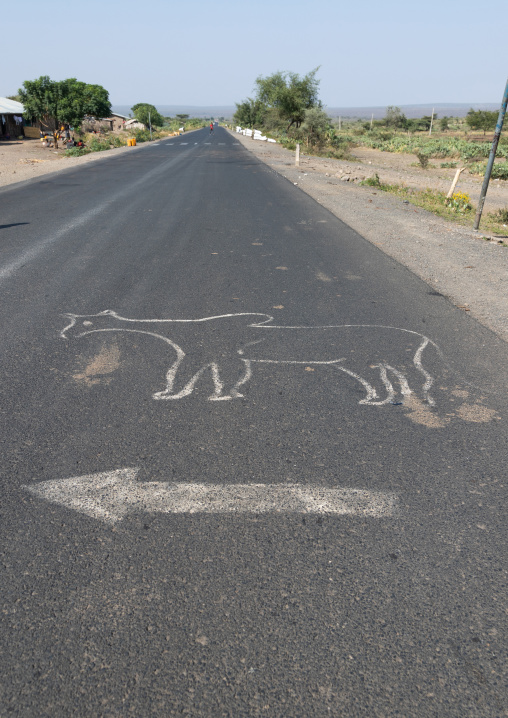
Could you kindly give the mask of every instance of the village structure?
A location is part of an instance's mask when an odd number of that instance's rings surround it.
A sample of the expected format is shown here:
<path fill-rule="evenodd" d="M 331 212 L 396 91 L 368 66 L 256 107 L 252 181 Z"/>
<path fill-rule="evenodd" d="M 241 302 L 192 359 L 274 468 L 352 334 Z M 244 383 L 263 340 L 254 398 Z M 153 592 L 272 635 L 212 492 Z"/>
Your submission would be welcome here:
<path fill-rule="evenodd" d="M 4 97 L 0 97 L 0 139 L 14 139 L 25 135 L 24 130 L 24 121 L 23 116 L 24 108 L 22 104 L 16 101 Z"/>
<path fill-rule="evenodd" d="M 23 117 L 24 107 L 22 103 L 0 96 L 0 140 L 10 140 L 24 137 L 39 138 L 41 131 L 51 133 L 56 127 L 41 126 L 39 122 L 31 123 Z M 82 124 L 83 129 L 90 132 L 111 131 L 146 129 L 144 124 L 133 118 L 115 113 L 111 113 L 109 117 L 103 118 L 85 117 Z"/>

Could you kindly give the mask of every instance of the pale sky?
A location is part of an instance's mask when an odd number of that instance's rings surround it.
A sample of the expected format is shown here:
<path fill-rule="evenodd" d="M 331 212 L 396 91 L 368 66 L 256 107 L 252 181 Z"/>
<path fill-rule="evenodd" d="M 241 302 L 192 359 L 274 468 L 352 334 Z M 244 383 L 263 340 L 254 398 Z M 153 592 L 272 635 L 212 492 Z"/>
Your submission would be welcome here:
<path fill-rule="evenodd" d="M 326 106 L 356 107 L 416 104 L 501 102 L 508 73 L 508 54 L 507 50 L 508 0 L 486 0 L 485 4 L 470 0 L 346 0 L 256 0 L 252 2 L 225 0 L 193 0 L 187 4 L 154 0 L 90 0 L 82 4 L 48 4 L 25 0 L 21 6 L 9 2 L 2 10 L 0 23 L 3 66 L 0 78 L 0 96 L 15 94 L 23 81 L 46 75 L 57 81 L 71 76 L 86 82 L 105 86 L 114 105 L 130 105 L 141 101 L 159 105 L 231 105 L 253 95 L 256 76 L 287 70 L 304 74 L 319 65 L 320 97 Z"/>

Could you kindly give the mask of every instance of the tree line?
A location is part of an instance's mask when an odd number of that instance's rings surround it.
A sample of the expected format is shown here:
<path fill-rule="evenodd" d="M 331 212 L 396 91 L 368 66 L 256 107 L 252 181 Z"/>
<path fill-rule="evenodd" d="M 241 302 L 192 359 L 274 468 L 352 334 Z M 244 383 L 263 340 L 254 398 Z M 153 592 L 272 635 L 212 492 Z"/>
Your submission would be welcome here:
<path fill-rule="evenodd" d="M 102 118 L 111 116 L 111 105 L 108 91 L 99 84 L 90 84 L 71 78 L 60 81 L 54 81 L 48 76 L 42 76 L 37 79 L 24 81 L 15 98 L 24 105 L 24 118 L 29 121 L 35 121 L 44 129 L 53 132 L 56 145 L 59 128 L 66 125 L 79 129 L 86 117 Z M 146 103 L 137 103 L 131 109 L 134 117 L 143 124 L 155 127 L 162 127 L 166 121 L 153 105 Z"/>
<path fill-rule="evenodd" d="M 282 131 L 296 139 L 305 139 L 308 145 L 322 144 L 331 125 L 331 121 L 324 109 L 318 95 L 319 81 L 316 77 L 319 67 L 303 76 L 293 72 L 278 72 L 266 77 L 260 76 L 255 80 L 256 96 L 235 104 L 237 109 L 233 117 L 234 121 L 242 127 L 262 127 L 267 130 L 275 130 Z"/>

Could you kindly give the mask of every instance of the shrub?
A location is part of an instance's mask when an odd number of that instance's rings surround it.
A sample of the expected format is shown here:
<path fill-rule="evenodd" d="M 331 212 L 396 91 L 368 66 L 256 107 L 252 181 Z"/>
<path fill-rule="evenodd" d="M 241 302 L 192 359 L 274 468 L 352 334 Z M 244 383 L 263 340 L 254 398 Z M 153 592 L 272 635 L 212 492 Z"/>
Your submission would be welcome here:
<path fill-rule="evenodd" d="M 151 141 L 151 139 L 157 139 L 161 136 L 152 130 L 152 138 L 150 135 L 150 130 L 145 130 L 138 129 L 134 131 L 134 136 L 137 142 L 142 143 L 140 142 Z"/>
<path fill-rule="evenodd" d="M 92 136 L 88 144 L 88 148 L 90 152 L 95 152 L 109 150 L 110 148 L 110 144 L 108 140 L 101 140 L 96 136 Z"/>
<path fill-rule="evenodd" d="M 447 200 L 446 204 L 452 211 L 460 213 L 464 213 L 468 212 L 472 210 L 472 206 L 470 202 L 470 198 L 468 194 L 460 192 L 455 192 L 451 198 Z"/>
<path fill-rule="evenodd" d="M 66 149 L 65 155 L 70 157 L 75 156 L 82 156 L 87 154 L 91 152 L 91 150 L 85 147 L 73 147 L 67 150 Z"/>
<path fill-rule="evenodd" d="M 508 163 L 494 163 L 492 170 L 491 179 L 497 179 L 508 180 Z M 469 171 L 473 174 L 483 176 L 486 170 L 487 164 L 486 162 L 480 162 L 473 164 L 469 167 Z"/>
<path fill-rule="evenodd" d="M 367 178 L 360 183 L 362 185 L 380 188 L 382 187 L 382 184 L 379 177 L 378 173 L 374 173 L 376 174 L 372 177 Z"/>
<path fill-rule="evenodd" d="M 508 224 L 508 208 L 504 208 L 490 213 L 490 215 L 494 220 L 502 223 L 503 224 Z"/>
<path fill-rule="evenodd" d="M 417 150 L 416 149 L 415 154 L 419 162 L 422 169 L 426 169 L 428 167 L 429 163 L 429 155 L 421 150 Z"/>

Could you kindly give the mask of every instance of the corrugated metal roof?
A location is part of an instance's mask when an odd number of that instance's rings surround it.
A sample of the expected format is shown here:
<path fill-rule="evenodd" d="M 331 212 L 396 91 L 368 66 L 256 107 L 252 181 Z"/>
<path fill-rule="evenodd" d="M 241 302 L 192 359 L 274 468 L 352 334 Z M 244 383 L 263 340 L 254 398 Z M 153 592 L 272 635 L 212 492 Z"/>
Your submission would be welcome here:
<path fill-rule="evenodd" d="M 23 104 L 13 100 L 4 97 L 0 97 L 0 113 L 9 114 L 22 115 L 24 111 L 24 107 Z"/>

